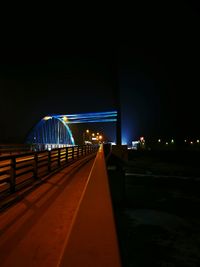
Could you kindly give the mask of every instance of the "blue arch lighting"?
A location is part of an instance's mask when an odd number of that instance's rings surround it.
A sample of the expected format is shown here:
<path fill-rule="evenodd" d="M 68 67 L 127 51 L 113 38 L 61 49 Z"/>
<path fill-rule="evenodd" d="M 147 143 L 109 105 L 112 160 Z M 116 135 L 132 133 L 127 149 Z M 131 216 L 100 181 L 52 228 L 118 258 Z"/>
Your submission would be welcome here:
<path fill-rule="evenodd" d="M 107 112 L 99 112 L 91 113 L 73 114 L 56 115 L 52 115 L 52 117 L 57 118 L 64 120 L 67 124 L 79 123 L 83 123 L 100 122 L 116 122 L 117 120 L 117 111 L 111 111 Z"/>
<path fill-rule="evenodd" d="M 59 118 L 48 116 L 47 116 L 40 120 L 36 125 L 28 136 L 27 141 L 27 143 L 36 144 L 56 144 L 71 145 L 75 145 L 74 139 L 71 131 L 69 127 L 64 121 Z"/>
<path fill-rule="evenodd" d="M 117 111 L 109 111 L 107 112 L 84 113 L 80 114 L 67 114 L 61 115 L 55 114 L 44 117 L 33 129 L 29 135 L 27 139 L 27 143 L 38 144 L 56 144 L 75 145 L 74 139 L 71 131 L 68 125 L 70 124 L 85 123 L 109 122 L 117 122 Z"/>

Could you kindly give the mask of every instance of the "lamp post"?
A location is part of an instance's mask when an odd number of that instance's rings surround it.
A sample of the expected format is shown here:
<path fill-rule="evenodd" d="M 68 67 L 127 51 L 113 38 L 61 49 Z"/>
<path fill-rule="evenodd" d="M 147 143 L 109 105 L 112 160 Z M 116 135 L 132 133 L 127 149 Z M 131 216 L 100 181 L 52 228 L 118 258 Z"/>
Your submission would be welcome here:
<path fill-rule="evenodd" d="M 83 132 L 83 144 L 85 144 L 85 141 L 89 141 L 89 133 L 90 133 L 89 129 L 86 130 L 86 131 Z M 88 139 L 86 140 L 86 138 Z M 88 137 L 88 138 L 87 138 Z"/>

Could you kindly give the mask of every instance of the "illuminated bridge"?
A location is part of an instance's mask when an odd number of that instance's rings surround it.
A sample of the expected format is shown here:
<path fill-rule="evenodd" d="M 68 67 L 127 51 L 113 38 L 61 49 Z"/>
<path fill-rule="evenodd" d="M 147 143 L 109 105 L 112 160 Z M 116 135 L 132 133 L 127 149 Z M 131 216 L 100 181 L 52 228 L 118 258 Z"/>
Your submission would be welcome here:
<path fill-rule="evenodd" d="M 36 125 L 32 130 L 28 136 L 27 141 L 28 144 L 44 145 L 44 148 L 48 148 L 49 146 L 53 147 L 57 147 L 70 146 L 75 145 L 74 137 L 70 129 L 70 124 L 90 123 L 105 122 L 117 122 L 117 111 L 111 111 L 109 112 L 88 113 L 80 114 L 69 114 L 59 115 L 53 114 L 55 115 L 46 116 L 40 121 Z"/>
<path fill-rule="evenodd" d="M 107 122 L 116 121 L 117 112 L 110 112 L 68 115 L 54 115 L 44 117 L 33 129 L 28 138 L 30 143 L 41 144 L 56 144 L 61 146 L 49 150 L 35 151 L 16 155 L 4 156 L 0 158 L 0 206 L 1 210 L 0 217 L 0 259 L 1 267 L 15 266 L 26 267 L 41 267 L 45 266 L 52 267 L 111 267 L 121 267 L 121 262 L 108 180 L 103 146 L 92 145 L 76 146 L 70 128 L 70 123 Z"/>

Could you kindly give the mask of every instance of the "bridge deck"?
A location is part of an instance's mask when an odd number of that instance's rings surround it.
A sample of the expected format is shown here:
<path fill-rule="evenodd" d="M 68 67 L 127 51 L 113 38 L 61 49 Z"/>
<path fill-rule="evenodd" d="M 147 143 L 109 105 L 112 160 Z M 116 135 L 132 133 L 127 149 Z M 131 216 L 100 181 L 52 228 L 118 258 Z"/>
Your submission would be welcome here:
<path fill-rule="evenodd" d="M 34 191 L 28 195 L 20 202 L 3 213 L 0 220 L 1 237 L 0 242 L 0 257 L 1 267 L 10 266 L 31 267 L 49 266 L 47 267 L 64 266 L 74 267 L 83 266 L 116 266 L 120 266 L 119 261 L 119 255 L 116 238 L 115 230 L 107 181 L 101 180 L 101 173 L 105 174 L 105 165 L 102 170 L 102 150 L 96 158 L 89 161 L 80 167 L 72 166 L 66 168 L 54 175 L 42 185 Z M 95 176 L 91 175 L 94 170 Z"/>

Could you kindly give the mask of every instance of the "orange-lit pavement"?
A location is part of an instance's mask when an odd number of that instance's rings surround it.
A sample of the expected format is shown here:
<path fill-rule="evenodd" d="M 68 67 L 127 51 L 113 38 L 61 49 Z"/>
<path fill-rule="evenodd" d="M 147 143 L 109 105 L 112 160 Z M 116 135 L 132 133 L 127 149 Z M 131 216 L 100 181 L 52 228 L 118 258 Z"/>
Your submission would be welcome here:
<path fill-rule="evenodd" d="M 69 173 L 69 167 L 64 169 L 55 175 L 44 184 L 28 195 L 20 202 L 3 213 L 2 213 L 0 221 L 1 236 L 0 241 L 0 267 L 25 267 L 42 266 L 55 267 L 61 266 L 72 267 L 116 267 L 120 266 L 120 261 L 111 204 L 105 165 L 102 151 L 100 151 L 95 160 L 91 160 L 80 168 L 74 168 L 74 171 Z"/>
<path fill-rule="evenodd" d="M 69 172 L 70 167 L 64 169 L 52 177 L 44 184 L 28 195 L 20 202 L 6 211 L 1 215 L 0 222 L 0 266 L 2 267 L 7 266 L 18 267 L 46 266 L 50 267 L 56 266 L 72 221 L 73 216 L 76 209 L 92 166 L 94 159 L 93 159 L 77 171 L 71 174 Z"/>
<path fill-rule="evenodd" d="M 76 215 L 68 238 L 64 247 L 63 255 L 61 257 L 59 267 L 120 267 L 121 263 L 115 226 L 108 183 L 106 169 L 103 152 L 100 147 L 100 150 L 97 155 L 90 177 L 88 180 Z"/>

